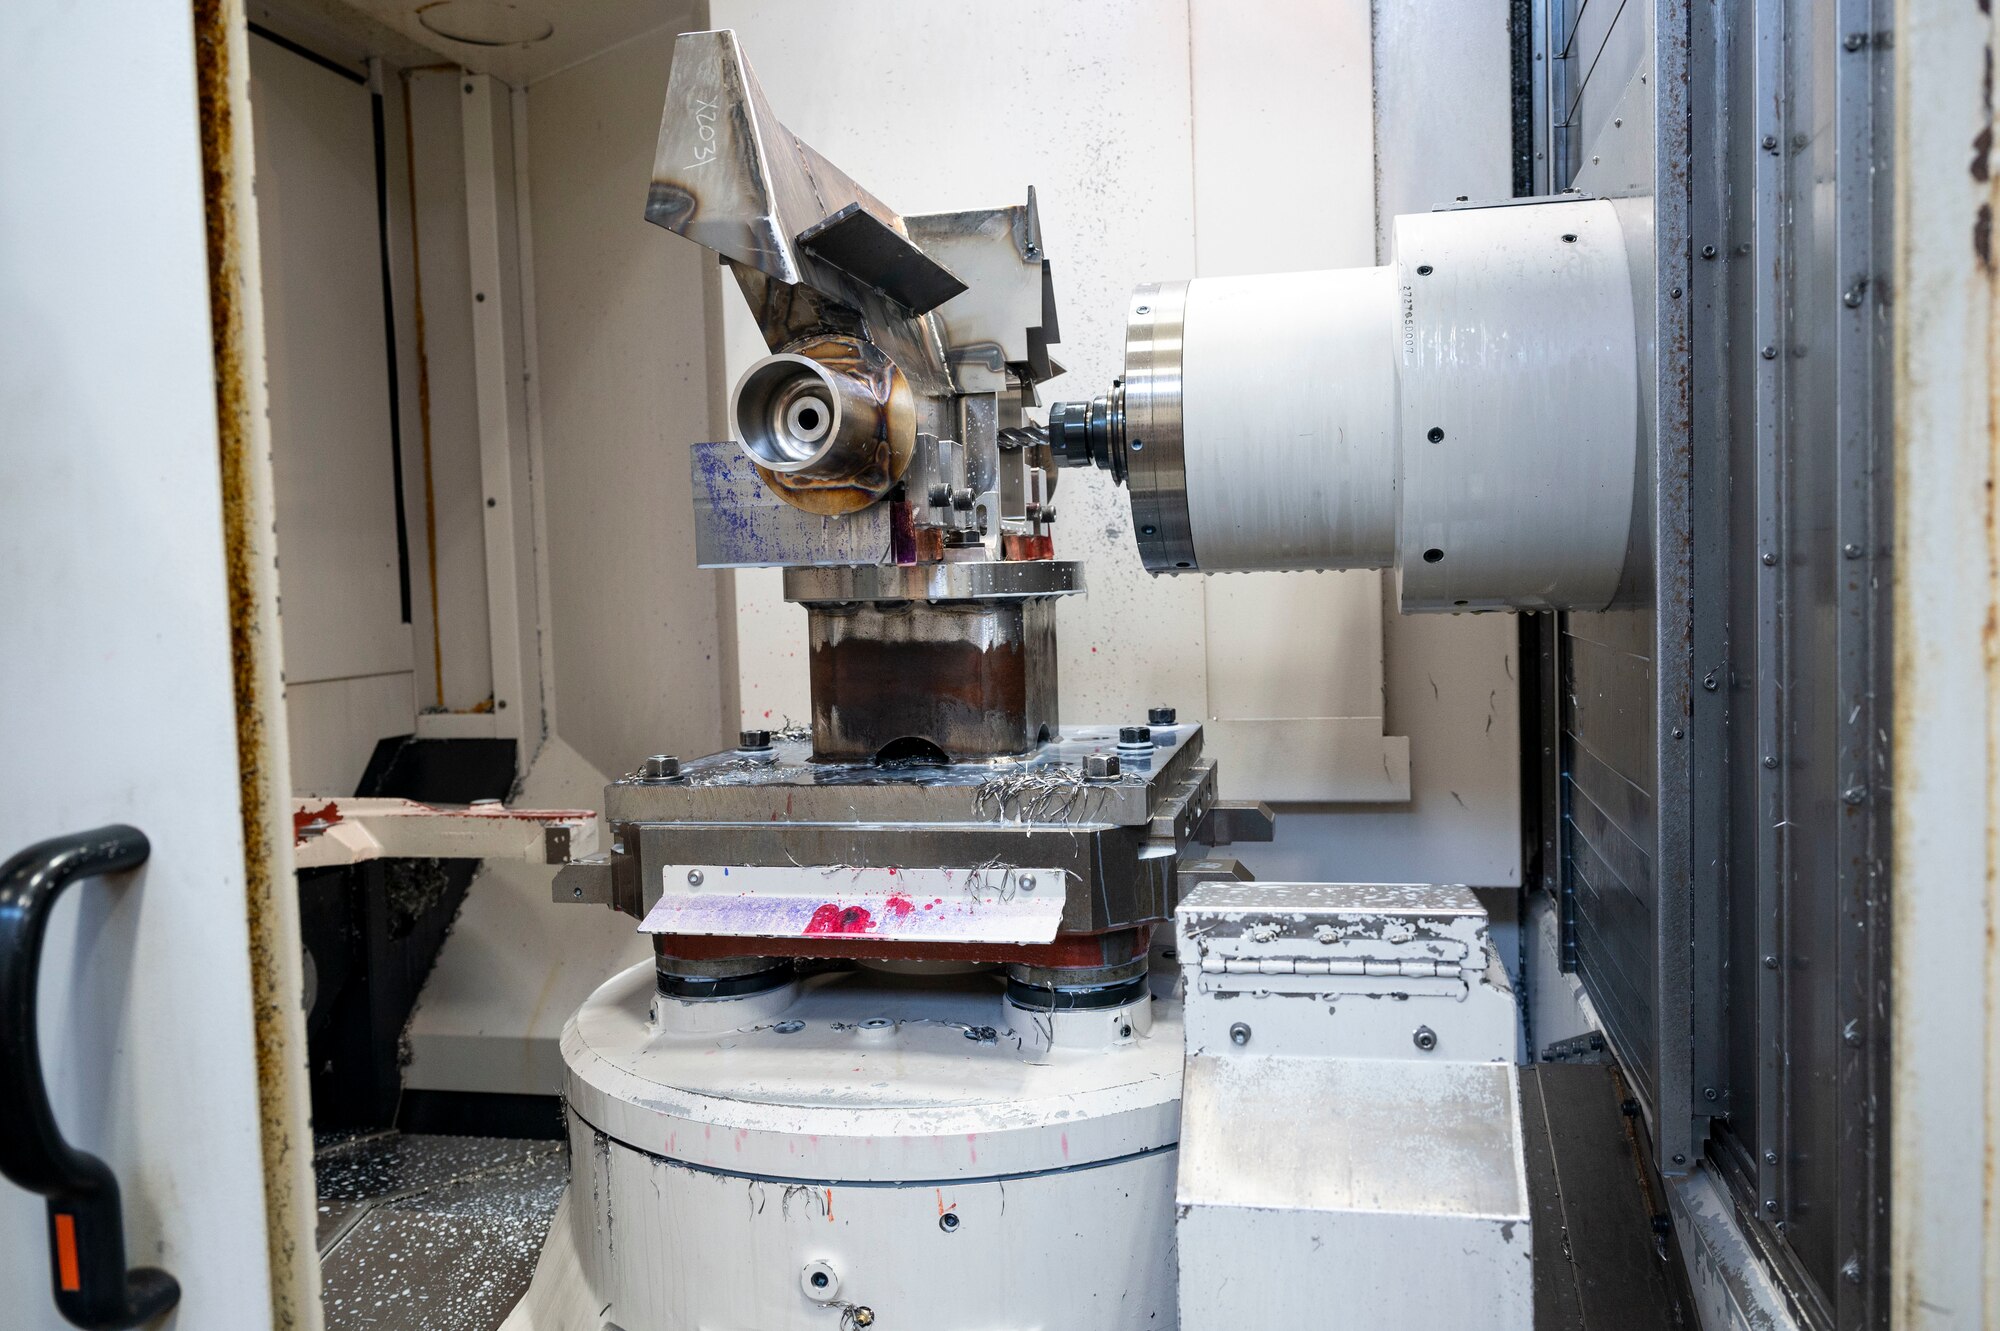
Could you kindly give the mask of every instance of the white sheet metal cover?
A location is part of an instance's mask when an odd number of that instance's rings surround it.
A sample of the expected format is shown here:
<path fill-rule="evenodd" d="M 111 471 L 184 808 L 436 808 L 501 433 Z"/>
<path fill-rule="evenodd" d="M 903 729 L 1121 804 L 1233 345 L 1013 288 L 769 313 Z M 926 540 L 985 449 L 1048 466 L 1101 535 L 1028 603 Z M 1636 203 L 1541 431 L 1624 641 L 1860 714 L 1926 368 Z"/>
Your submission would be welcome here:
<path fill-rule="evenodd" d="M 847 935 L 942 942 L 1043 943 L 1054 939 L 1064 908 L 1066 882 L 1063 870 L 1011 868 L 916 868 L 897 866 L 766 866 L 668 865 L 663 868 L 663 895 L 640 924 L 643 932 L 745 937 L 800 937 Z"/>

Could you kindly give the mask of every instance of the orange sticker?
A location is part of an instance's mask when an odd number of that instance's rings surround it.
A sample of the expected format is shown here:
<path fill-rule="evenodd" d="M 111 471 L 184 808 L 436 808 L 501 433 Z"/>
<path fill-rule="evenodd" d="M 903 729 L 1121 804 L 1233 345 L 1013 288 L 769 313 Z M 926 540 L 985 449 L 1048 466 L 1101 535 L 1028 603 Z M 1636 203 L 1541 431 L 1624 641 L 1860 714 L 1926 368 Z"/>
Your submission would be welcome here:
<path fill-rule="evenodd" d="M 78 1292 L 80 1288 L 80 1275 L 74 1215 L 58 1212 L 54 1217 L 59 1288 L 64 1292 Z"/>

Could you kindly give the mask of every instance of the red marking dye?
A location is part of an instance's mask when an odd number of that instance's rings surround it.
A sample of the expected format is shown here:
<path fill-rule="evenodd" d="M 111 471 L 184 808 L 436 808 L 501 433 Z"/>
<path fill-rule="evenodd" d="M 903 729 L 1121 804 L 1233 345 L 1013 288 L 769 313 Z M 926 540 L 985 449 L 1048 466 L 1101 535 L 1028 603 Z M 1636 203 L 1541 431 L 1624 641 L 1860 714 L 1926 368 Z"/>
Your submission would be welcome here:
<path fill-rule="evenodd" d="M 936 902 L 931 903 L 926 903 L 923 908 L 928 911 L 934 909 Z"/>
<path fill-rule="evenodd" d="M 907 917 L 914 908 L 914 903 L 908 898 L 899 894 L 888 896 L 886 905 L 897 918 Z"/>
<path fill-rule="evenodd" d="M 804 931 L 808 935 L 849 934 L 865 933 L 871 930 L 874 922 L 871 912 L 860 906 L 842 906 L 830 902 L 821 905 L 815 910 Z"/>
<path fill-rule="evenodd" d="M 978 1160 L 976 1144 L 977 1134 L 967 1134 L 966 1138 L 968 1143 L 970 1162 L 976 1164 Z"/>
<path fill-rule="evenodd" d="M 342 819 L 337 802 L 330 801 L 317 810 L 309 809 L 294 810 L 293 819 L 295 842 L 303 842 L 305 838 L 305 830 L 308 825 L 314 823 L 323 823 L 330 825 L 340 822 Z"/>
<path fill-rule="evenodd" d="M 1060 1135 L 1060 1143 L 1063 1156 L 1066 1161 L 1070 1158 L 1069 1145 L 1068 1146 L 1066 1131 Z"/>

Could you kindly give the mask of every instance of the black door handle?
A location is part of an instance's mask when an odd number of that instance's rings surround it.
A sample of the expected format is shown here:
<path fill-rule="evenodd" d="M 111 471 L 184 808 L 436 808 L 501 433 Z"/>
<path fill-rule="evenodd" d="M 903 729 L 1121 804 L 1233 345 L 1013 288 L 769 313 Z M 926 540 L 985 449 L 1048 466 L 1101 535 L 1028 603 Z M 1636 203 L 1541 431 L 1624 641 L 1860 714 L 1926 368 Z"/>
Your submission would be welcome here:
<path fill-rule="evenodd" d="M 58 1311 L 76 1327 L 122 1331 L 160 1316 L 178 1304 L 181 1288 L 172 1276 L 154 1267 L 127 1269 L 119 1186 L 106 1163 L 67 1144 L 56 1124 L 41 1071 L 36 1020 L 39 962 L 48 919 L 58 894 L 73 880 L 137 868 L 151 850 L 146 835 L 131 826 L 113 825 L 85 833 L 42 841 L 13 857 L 0 870 L 0 1173 L 17 1185 L 46 1197 L 54 1297 Z"/>

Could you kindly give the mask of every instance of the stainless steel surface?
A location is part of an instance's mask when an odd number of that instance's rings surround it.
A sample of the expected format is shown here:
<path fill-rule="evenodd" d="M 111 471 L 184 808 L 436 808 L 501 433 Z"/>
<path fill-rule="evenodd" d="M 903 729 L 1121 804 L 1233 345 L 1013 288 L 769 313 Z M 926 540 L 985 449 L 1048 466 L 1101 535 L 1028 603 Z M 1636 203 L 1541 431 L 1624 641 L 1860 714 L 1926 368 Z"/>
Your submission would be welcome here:
<path fill-rule="evenodd" d="M 1181 406 L 1181 349 L 1187 285 L 1184 281 L 1142 285 L 1134 291 L 1129 308 L 1123 393 L 1124 457 L 1136 536 L 1143 564 L 1152 573 L 1192 570 L 1196 558 L 1187 505 Z"/>
<path fill-rule="evenodd" d="M 758 465 L 773 471 L 821 480 L 842 479 L 871 468 L 882 474 L 882 490 L 900 476 L 881 460 L 895 449 L 887 434 L 886 411 L 893 393 L 894 370 L 878 352 L 847 339 L 825 339 L 807 346 L 808 353 L 837 343 L 835 357 L 789 352 L 767 357 L 747 369 L 734 390 L 731 410 L 737 438 Z M 904 466 L 914 445 L 913 422 L 902 423 L 910 436 L 901 442 Z"/>
<path fill-rule="evenodd" d="M 803 604 L 878 601 L 947 601 L 1050 597 L 1082 592 L 1085 586 L 1082 565 L 1072 561 L 1042 560 L 998 561 L 979 560 L 930 564 L 892 565 L 857 565 L 787 569 L 784 579 L 786 600 Z"/>
<path fill-rule="evenodd" d="M 388 1133 L 326 1144 L 316 1153 L 322 1305 L 328 1331 L 495 1331 L 525 1290 L 569 1172 L 562 1146 L 556 1142 Z"/>

